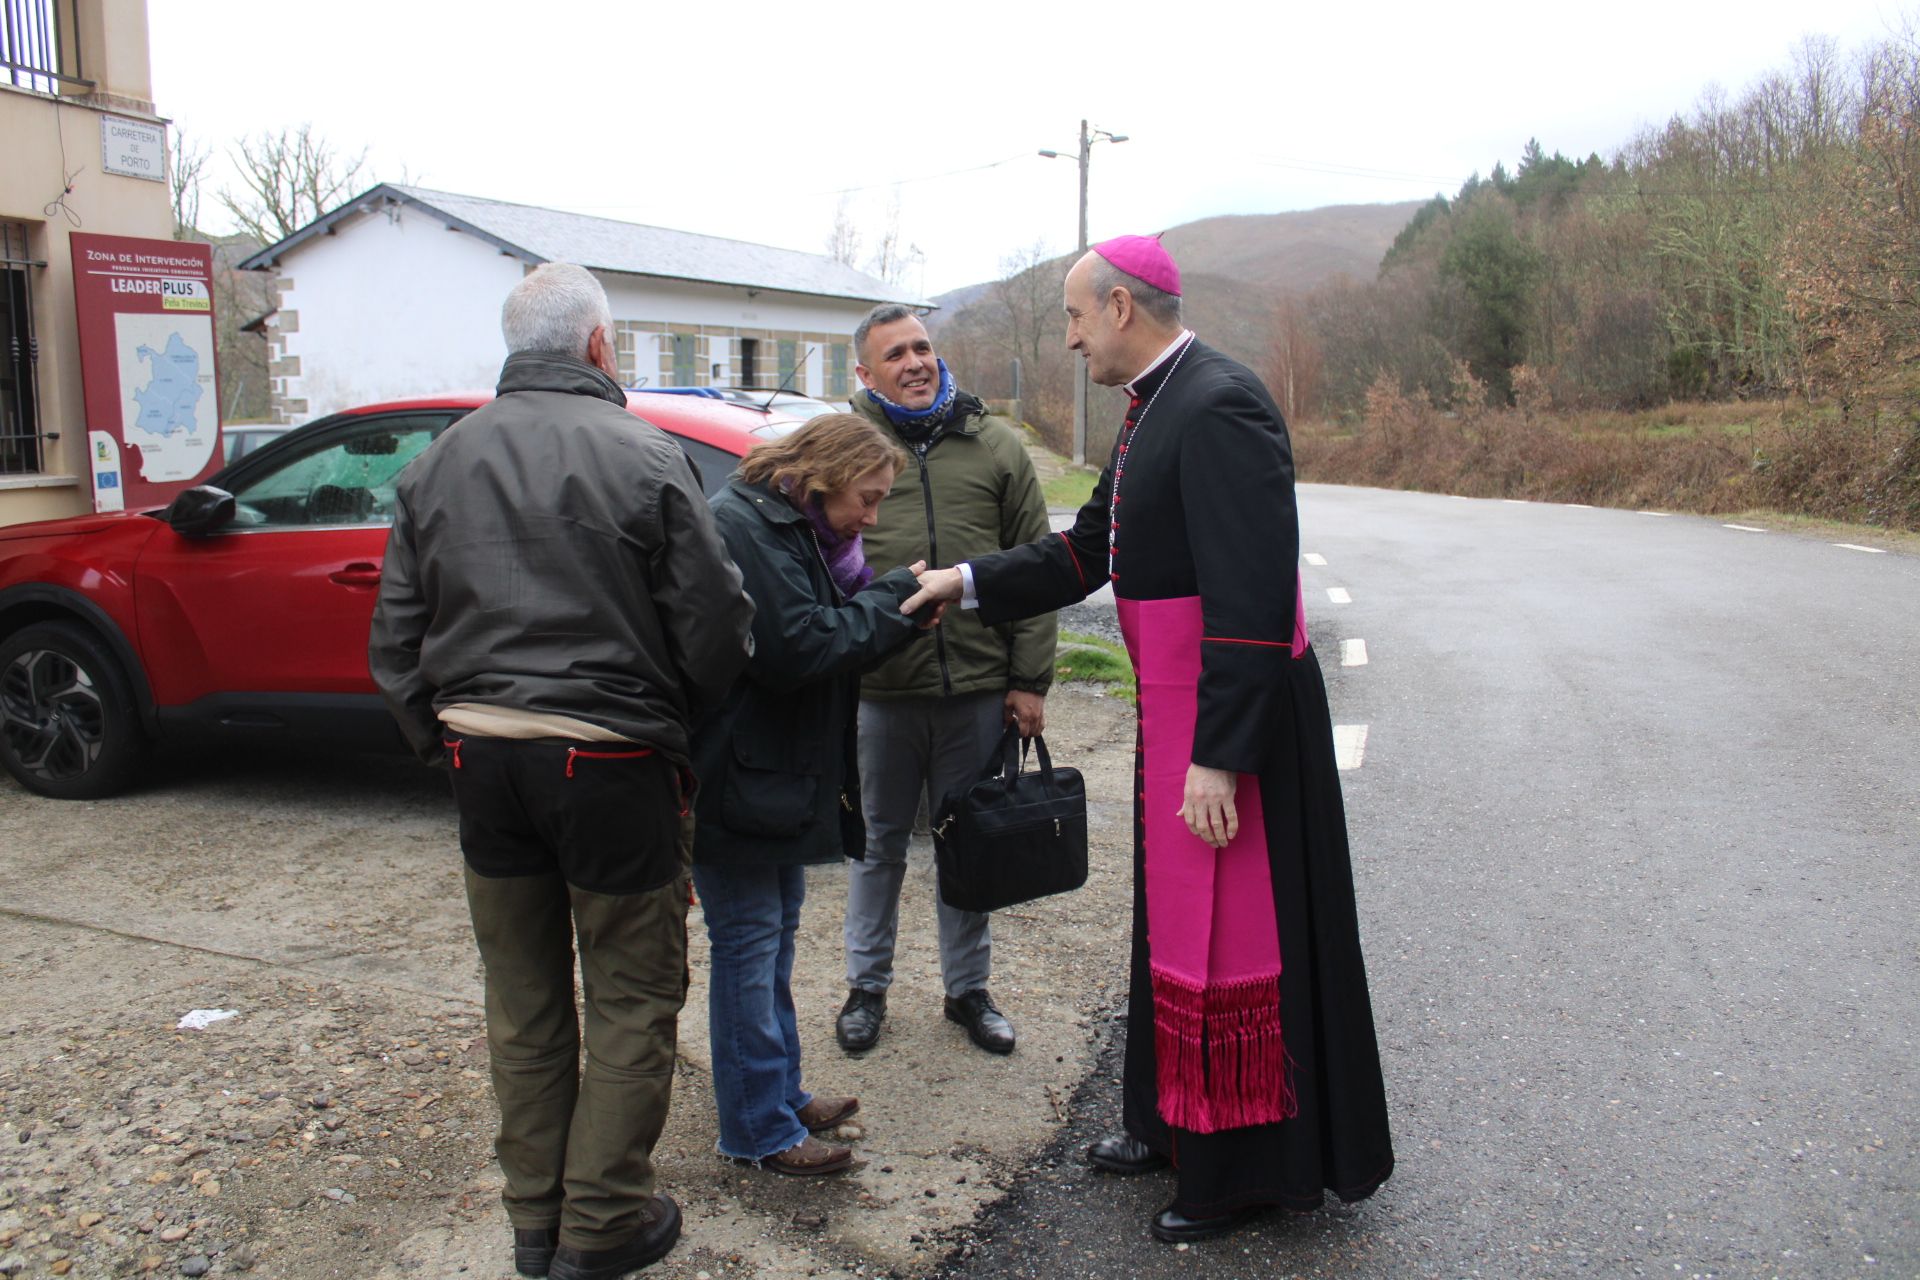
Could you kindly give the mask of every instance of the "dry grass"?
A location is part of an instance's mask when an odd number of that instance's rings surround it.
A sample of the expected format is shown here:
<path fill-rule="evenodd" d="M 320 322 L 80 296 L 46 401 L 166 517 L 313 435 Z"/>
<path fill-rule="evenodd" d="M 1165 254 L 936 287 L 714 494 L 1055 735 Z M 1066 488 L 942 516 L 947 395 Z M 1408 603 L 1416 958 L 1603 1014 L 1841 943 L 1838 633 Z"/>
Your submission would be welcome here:
<path fill-rule="evenodd" d="M 1893 530 L 1920 530 L 1920 420 L 1906 404 L 1844 418 L 1835 410 L 1792 402 L 1678 404 L 1638 413 L 1542 413 L 1508 409 L 1446 414 L 1383 385 L 1370 393 L 1365 421 L 1354 429 L 1304 423 L 1293 432 L 1300 479 L 1450 493 L 1722 514 L 1756 509 Z"/>

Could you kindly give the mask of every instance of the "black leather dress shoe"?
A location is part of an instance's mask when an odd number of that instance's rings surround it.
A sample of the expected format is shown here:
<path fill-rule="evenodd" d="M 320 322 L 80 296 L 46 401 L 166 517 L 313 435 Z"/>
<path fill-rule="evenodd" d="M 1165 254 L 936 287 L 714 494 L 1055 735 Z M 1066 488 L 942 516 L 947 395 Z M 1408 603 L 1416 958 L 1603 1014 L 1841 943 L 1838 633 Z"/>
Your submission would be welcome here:
<path fill-rule="evenodd" d="M 886 993 L 853 988 L 837 1017 L 835 1030 L 837 1042 L 846 1052 L 862 1052 L 869 1049 L 876 1043 L 886 1012 Z"/>
<path fill-rule="evenodd" d="M 562 1244 L 557 1248 L 549 1274 L 552 1280 L 615 1280 L 663 1259 L 678 1240 L 681 1228 L 681 1214 L 675 1202 L 665 1195 L 654 1195 L 649 1208 L 651 1219 L 641 1230 L 621 1245 L 607 1250 L 584 1251 Z"/>
<path fill-rule="evenodd" d="M 558 1243 L 558 1228 L 540 1228 L 532 1229 L 514 1228 L 513 1258 L 515 1269 L 519 1274 L 531 1277 L 544 1277 L 548 1276 Z"/>
<path fill-rule="evenodd" d="M 1170 1160 L 1125 1133 L 1104 1138 L 1088 1148 L 1087 1159 L 1094 1168 L 1115 1174 L 1128 1175 L 1147 1173 L 1167 1167 Z"/>
<path fill-rule="evenodd" d="M 981 988 L 946 998 L 944 1006 L 946 1018 L 962 1025 L 973 1042 L 985 1050 L 998 1054 L 1007 1054 L 1013 1051 L 1016 1041 L 1015 1032 L 1010 1022 L 995 1006 L 987 989 Z"/>
<path fill-rule="evenodd" d="M 1150 1233 L 1160 1241 L 1177 1244 L 1198 1242 L 1227 1235 L 1264 1213 L 1265 1206 L 1249 1206 L 1218 1216 L 1190 1217 L 1180 1212 L 1172 1203 L 1153 1216 L 1150 1222 Z"/>

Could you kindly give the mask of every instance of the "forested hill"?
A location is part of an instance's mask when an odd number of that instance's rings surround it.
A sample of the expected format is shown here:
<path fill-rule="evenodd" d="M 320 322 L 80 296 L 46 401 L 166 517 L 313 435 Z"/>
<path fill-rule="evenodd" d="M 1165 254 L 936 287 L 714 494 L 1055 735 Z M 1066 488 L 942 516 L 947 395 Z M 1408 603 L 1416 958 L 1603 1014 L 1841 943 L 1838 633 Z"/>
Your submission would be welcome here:
<path fill-rule="evenodd" d="M 1181 267 L 1190 304 L 1217 308 L 1225 315 L 1268 314 L 1277 296 L 1304 295 L 1336 279 L 1372 280 L 1387 249 L 1421 206 L 1419 201 L 1387 204 L 1339 205 L 1304 211 L 1211 217 L 1165 230 L 1162 240 Z M 929 318 L 936 333 L 973 307 L 996 300 L 996 282 L 983 282 L 948 291 L 934 299 L 942 309 Z M 1038 266 L 1044 275 L 1061 276 L 1075 255 L 1068 253 L 1045 262 L 1021 262 L 1022 269 Z M 1265 343 L 1264 325 L 1257 341 L 1240 341 L 1242 358 L 1251 358 Z"/>
<path fill-rule="evenodd" d="M 1299 212 L 1211 217 L 1168 229 L 1163 240 L 1182 269 L 1187 321 L 1205 340 L 1259 370 L 1268 367 L 1275 312 L 1285 300 L 1335 286 L 1361 287 L 1374 279 L 1384 255 L 1421 204 L 1403 203 L 1334 206 Z M 1070 373 L 1074 360 L 1065 350 L 1060 285 L 1074 254 L 1041 259 L 1031 253 L 1013 262 L 1007 279 L 968 286 L 940 295 L 928 323 L 949 362 L 966 386 L 990 397 L 1011 396 L 1013 360 L 1020 360 L 1027 420 L 1054 431 L 1070 417 Z M 1097 395 L 1096 419 L 1112 417 L 1111 406 Z M 1104 425 L 1093 432 L 1097 443 L 1108 431 Z"/>

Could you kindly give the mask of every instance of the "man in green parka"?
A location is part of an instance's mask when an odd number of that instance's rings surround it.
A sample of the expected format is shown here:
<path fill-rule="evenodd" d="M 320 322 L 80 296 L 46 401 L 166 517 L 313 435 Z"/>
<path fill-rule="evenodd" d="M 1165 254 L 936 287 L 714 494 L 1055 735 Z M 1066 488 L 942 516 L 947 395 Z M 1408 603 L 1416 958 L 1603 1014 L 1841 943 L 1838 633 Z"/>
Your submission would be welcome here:
<path fill-rule="evenodd" d="M 867 839 L 865 860 L 851 863 L 844 933 L 849 994 L 836 1022 L 836 1039 L 847 1052 L 862 1052 L 876 1043 L 887 1006 L 908 843 L 923 790 L 935 803 L 979 773 L 1007 724 L 1017 720 L 1025 737 L 1043 731 L 1045 694 L 1052 680 L 1056 629 L 1053 615 L 990 628 L 957 611 L 935 633 L 933 643 L 908 646 L 862 680 L 858 755 Z M 937 568 L 1042 537 L 1049 529 L 1044 495 L 1019 430 L 954 384 L 915 311 L 900 304 L 881 304 L 855 330 L 856 372 L 864 386 L 852 399 L 852 408 L 896 437 L 910 455 L 865 542 L 869 562 L 878 568 L 924 561 Z M 1004 1055 L 1015 1047 L 1015 1030 L 988 993 L 991 963 L 989 918 L 937 905 L 945 1012 L 981 1048 Z"/>

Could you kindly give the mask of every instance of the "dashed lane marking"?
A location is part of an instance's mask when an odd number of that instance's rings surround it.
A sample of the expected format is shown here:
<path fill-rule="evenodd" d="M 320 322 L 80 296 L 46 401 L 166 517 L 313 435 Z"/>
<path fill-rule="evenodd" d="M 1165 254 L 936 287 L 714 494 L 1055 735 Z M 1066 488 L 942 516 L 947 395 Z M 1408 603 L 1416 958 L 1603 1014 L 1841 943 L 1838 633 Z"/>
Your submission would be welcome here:
<path fill-rule="evenodd" d="M 1734 523 L 1724 523 L 1723 527 L 1735 530 L 1751 532 L 1768 532 L 1764 528 Z"/>
<path fill-rule="evenodd" d="M 1357 770 L 1362 765 L 1369 726 L 1362 725 L 1335 725 L 1333 729 L 1337 768 L 1341 771 Z"/>
<path fill-rule="evenodd" d="M 1660 518 L 1666 518 L 1672 514 L 1660 511 L 1652 511 L 1644 510 L 1637 513 L 1644 516 L 1648 516 Z"/>
<path fill-rule="evenodd" d="M 1327 565 L 1327 561 L 1324 556 L 1316 553 L 1305 553 L 1303 558 L 1308 565 L 1319 567 L 1323 567 Z"/>
<path fill-rule="evenodd" d="M 1349 667 L 1367 665 L 1368 657 L 1365 640 L 1357 638 L 1343 640 L 1341 650 L 1341 665 Z"/>
<path fill-rule="evenodd" d="M 1337 587 L 1326 588 L 1329 601 L 1334 604 L 1350 604 L 1352 599 L 1349 593 L 1345 588 Z"/>
<path fill-rule="evenodd" d="M 1885 549 L 1855 544 L 1843 543 L 1831 544 L 1844 549 L 1874 554 L 1886 554 Z"/>
<path fill-rule="evenodd" d="M 1527 500 L 1513 499 L 1503 499 L 1502 501 L 1507 504 L 1520 505 L 1524 505 Z"/>
<path fill-rule="evenodd" d="M 1566 503 L 1566 507 L 1577 509 L 1593 509 L 1592 504 L 1576 503 Z"/>

